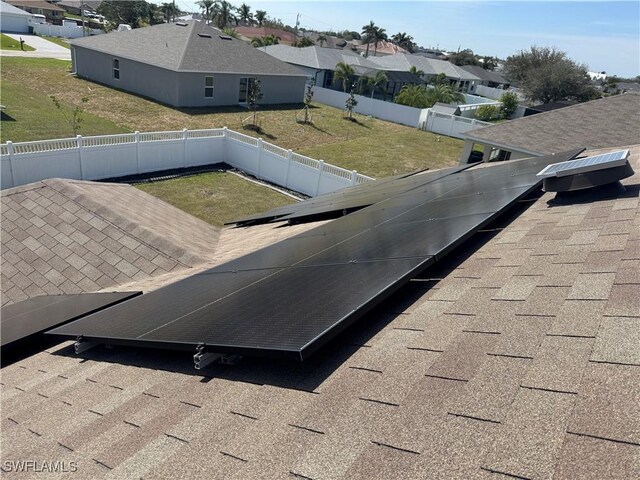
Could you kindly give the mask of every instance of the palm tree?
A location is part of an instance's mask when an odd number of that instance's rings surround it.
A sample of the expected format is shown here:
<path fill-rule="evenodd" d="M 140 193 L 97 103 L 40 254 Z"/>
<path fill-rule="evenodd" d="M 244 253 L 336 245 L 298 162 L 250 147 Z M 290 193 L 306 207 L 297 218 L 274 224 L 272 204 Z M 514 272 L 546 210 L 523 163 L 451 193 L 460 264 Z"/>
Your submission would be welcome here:
<path fill-rule="evenodd" d="M 327 41 L 327 37 L 323 34 L 319 34 L 316 41 L 320 44 L 321 48 L 326 41 Z"/>
<path fill-rule="evenodd" d="M 368 57 L 369 53 L 370 42 L 374 39 L 375 33 L 378 28 L 371 20 L 369 24 L 362 27 L 362 32 L 363 38 L 366 42 L 366 48 L 365 57 Z"/>
<path fill-rule="evenodd" d="M 261 38 L 255 38 L 251 40 L 251 45 L 257 48 L 259 47 L 279 44 L 280 37 L 271 34 Z"/>
<path fill-rule="evenodd" d="M 449 85 L 437 85 L 428 89 L 427 94 L 428 104 L 427 108 L 429 108 L 438 102 L 445 103 L 465 104 L 465 98 L 463 94 Z"/>
<path fill-rule="evenodd" d="M 362 84 L 367 88 L 371 89 L 370 97 L 373 98 L 376 88 L 380 85 L 388 81 L 387 75 L 385 71 L 378 71 L 374 77 L 369 76 L 365 76 L 361 77 Z"/>
<path fill-rule="evenodd" d="M 411 67 L 409 70 L 409 72 L 419 77 L 421 77 L 424 75 L 424 71 L 423 71 L 419 69 L 415 66 L 411 66 Z"/>
<path fill-rule="evenodd" d="M 253 22 L 253 15 L 250 10 L 251 10 L 251 7 L 244 3 L 237 9 L 239 16 L 239 20 L 245 23 L 245 25 L 251 25 Z"/>
<path fill-rule="evenodd" d="M 230 3 L 225 0 L 221 0 L 218 5 L 217 12 L 217 24 L 218 28 L 223 29 L 229 22 L 235 18 L 232 14 L 233 7 Z"/>
<path fill-rule="evenodd" d="M 395 99 L 395 103 L 418 108 L 428 108 L 433 105 L 429 105 L 429 100 L 426 87 L 419 85 L 404 85 Z"/>
<path fill-rule="evenodd" d="M 392 41 L 397 45 L 401 47 L 410 52 L 413 50 L 414 46 L 413 37 L 403 32 L 396 34 L 392 36 Z"/>
<path fill-rule="evenodd" d="M 196 5 L 200 7 L 202 11 L 203 10 L 204 10 L 204 14 L 205 22 L 209 23 L 211 19 L 211 12 L 215 4 L 214 0 L 201 0 L 196 2 Z"/>
<path fill-rule="evenodd" d="M 175 17 L 178 11 L 174 4 L 170 2 L 166 3 L 162 3 L 160 7 L 160 9 L 164 15 L 166 20 L 169 21 L 173 21 L 171 20 L 176 18 Z"/>
<path fill-rule="evenodd" d="M 347 93 L 347 88 L 351 82 L 351 78 L 354 76 L 355 72 L 352 66 L 344 62 L 339 62 L 336 66 L 334 70 L 334 80 L 341 80 L 344 92 Z"/>
<path fill-rule="evenodd" d="M 262 27 L 263 23 L 264 22 L 266 18 L 267 12 L 263 10 L 256 10 L 255 17 L 256 22 L 257 20 L 258 26 L 258 27 Z"/>
<path fill-rule="evenodd" d="M 374 45 L 374 56 L 376 56 L 377 52 L 377 47 L 379 42 L 388 39 L 385 28 L 377 27 L 373 35 Z"/>

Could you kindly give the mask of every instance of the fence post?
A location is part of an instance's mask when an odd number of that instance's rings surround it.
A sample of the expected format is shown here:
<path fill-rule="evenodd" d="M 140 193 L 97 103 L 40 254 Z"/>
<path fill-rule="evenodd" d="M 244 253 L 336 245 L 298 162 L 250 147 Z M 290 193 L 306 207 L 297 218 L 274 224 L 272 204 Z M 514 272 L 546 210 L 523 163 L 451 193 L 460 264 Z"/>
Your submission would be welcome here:
<path fill-rule="evenodd" d="M 353 186 L 357 184 L 357 182 L 358 172 L 355 170 L 353 170 L 351 174 L 351 185 Z"/>
<path fill-rule="evenodd" d="M 475 128 L 475 127 L 477 123 L 477 121 L 474 117 L 472 120 L 472 129 Z"/>
<path fill-rule="evenodd" d="M 14 146 L 12 142 L 13 141 L 7 141 L 7 149 L 9 156 L 11 174 L 12 186 L 14 187 L 16 186 L 14 170 Z"/>
<path fill-rule="evenodd" d="M 292 159 L 292 153 L 293 155 L 292 149 L 288 149 L 287 152 L 287 166 L 285 179 L 284 186 L 288 188 L 290 171 L 293 160 Z"/>
<path fill-rule="evenodd" d="M 188 133 L 188 129 L 184 128 L 183 129 L 183 167 L 186 168 L 187 164 L 187 145 Z"/>
<path fill-rule="evenodd" d="M 319 195 L 320 186 L 322 175 L 324 168 L 324 162 L 323 160 L 319 160 L 318 171 L 318 176 L 315 196 Z"/>
<path fill-rule="evenodd" d="M 261 164 L 263 149 L 263 140 L 262 138 L 258 138 L 257 143 L 257 177 L 261 179 L 260 172 L 261 168 Z"/>
<path fill-rule="evenodd" d="M 223 162 L 228 164 L 227 160 L 228 152 L 227 144 L 228 140 L 227 134 L 228 130 L 226 126 L 223 126 L 222 130 L 223 144 Z"/>
<path fill-rule="evenodd" d="M 135 138 L 136 156 L 136 173 L 140 174 L 139 157 L 140 137 L 140 132 L 136 130 L 134 134 Z"/>
<path fill-rule="evenodd" d="M 448 136 L 452 136 L 453 129 L 455 122 L 455 116 L 451 115 L 450 116 L 449 120 L 450 120 Z"/>
<path fill-rule="evenodd" d="M 78 134 L 76 137 L 77 145 L 79 156 L 80 177 L 83 181 L 85 179 L 83 171 L 83 140 L 82 136 Z"/>

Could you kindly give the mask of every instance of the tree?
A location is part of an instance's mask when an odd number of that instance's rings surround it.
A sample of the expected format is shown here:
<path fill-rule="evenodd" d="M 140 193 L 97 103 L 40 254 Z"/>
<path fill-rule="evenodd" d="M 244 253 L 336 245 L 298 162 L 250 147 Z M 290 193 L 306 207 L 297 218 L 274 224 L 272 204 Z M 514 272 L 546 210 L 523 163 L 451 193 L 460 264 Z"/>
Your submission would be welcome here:
<path fill-rule="evenodd" d="M 505 76 L 518 85 L 526 97 L 532 102 L 548 103 L 560 100 L 575 100 L 581 102 L 597 98 L 597 92 L 591 83 L 586 66 L 575 62 L 567 57 L 566 53 L 553 48 L 532 46 L 529 51 L 521 51 L 507 58 L 504 68 Z"/>
<path fill-rule="evenodd" d="M 326 41 L 327 43 L 327 37 L 323 34 L 319 34 L 317 38 L 317 42 L 320 44 L 321 48 Z"/>
<path fill-rule="evenodd" d="M 411 66 L 411 67 L 409 70 L 409 72 L 419 77 L 421 77 L 424 75 L 424 71 L 423 71 L 419 69 L 415 66 Z"/>
<path fill-rule="evenodd" d="M 99 6 L 97 12 L 105 17 L 106 21 L 116 26 L 120 24 L 127 24 L 135 28 L 139 26 L 141 21 L 150 20 L 152 13 L 150 6 L 146 1 L 142 0 L 127 1 L 125 2 L 113 0 L 105 0 Z"/>
<path fill-rule="evenodd" d="M 449 85 L 450 83 L 448 79 L 447 78 L 445 73 L 439 73 L 430 79 L 429 82 L 432 85 L 436 85 L 434 86 L 441 85 Z"/>
<path fill-rule="evenodd" d="M 55 106 L 62 114 L 65 119 L 70 125 L 74 135 L 78 135 L 80 131 L 83 118 L 84 110 L 82 105 L 88 102 L 88 98 L 86 97 L 81 98 L 81 104 L 75 106 L 70 115 L 65 113 L 65 109 L 58 99 L 54 96 L 50 94 L 50 97 Z"/>
<path fill-rule="evenodd" d="M 253 22 L 253 15 L 251 12 L 251 7 L 244 3 L 237 9 L 238 13 L 238 19 L 246 25 L 251 25 Z"/>
<path fill-rule="evenodd" d="M 251 40 L 251 45 L 257 48 L 260 47 L 274 45 L 279 44 L 280 37 L 273 35 L 275 34 L 271 34 L 264 37 L 259 38 L 255 38 Z"/>
<path fill-rule="evenodd" d="M 300 47 L 306 47 L 313 46 L 315 43 L 308 37 L 302 37 L 300 41 L 297 42 L 297 46 Z"/>
<path fill-rule="evenodd" d="M 415 50 L 415 44 L 413 41 L 413 37 L 403 32 L 395 34 L 391 37 L 392 41 L 397 45 L 411 53 Z"/>
<path fill-rule="evenodd" d="M 477 108 L 475 116 L 478 120 L 485 121 L 489 121 L 496 120 L 501 118 L 501 108 L 495 105 L 482 105 Z"/>
<path fill-rule="evenodd" d="M 374 40 L 376 31 L 378 27 L 374 23 L 372 20 L 369 24 L 362 27 L 362 32 L 363 38 L 366 43 L 366 48 L 365 57 L 368 57 L 369 53 L 370 43 Z"/>
<path fill-rule="evenodd" d="M 501 110 L 503 118 L 508 118 L 512 116 L 516 111 L 518 107 L 519 101 L 518 96 L 513 92 L 506 92 L 501 95 L 500 100 L 502 104 Z"/>
<path fill-rule="evenodd" d="M 482 59 L 482 65 L 483 69 L 491 71 L 494 71 L 495 69 L 498 65 L 498 58 L 490 56 L 484 56 Z"/>
<path fill-rule="evenodd" d="M 370 89 L 370 97 L 373 98 L 376 88 L 380 85 L 388 81 L 387 75 L 385 71 L 378 71 L 375 76 L 371 77 L 372 76 L 365 76 L 361 77 L 361 84 L 362 86 Z"/>
<path fill-rule="evenodd" d="M 450 85 L 437 85 L 433 87 L 426 87 L 422 85 L 405 85 L 397 95 L 395 102 L 401 104 L 418 108 L 431 108 L 436 102 L 447 103 L 453 103 L 460 104 L 465 102 L 463 94 L 454 90 Z"/>
<path fill-rule="evenodd" d="M 334 80 L 341 80 L 344 92 L 346 93 L 348 85 L 351 83 L 352 77 L 356 74 L 352 66 L 344 62 L 339 62 L 336 66 L 334 70 Z"/>
<path fill-rule="evenodd" d="M 159 9 L 163 14 L 166 20 L 167 21 L 171 21 L 175 20 L 175 16 L 177 15 L 178 11 L 177 7 L 172 3 L 174 2 L 165 2 L 167 3 L 162 3 Z"/>
<path fill-rule="evenodd" d="M 203 16 L 207 24 L 211 21 L 212 17 L 211 13 L 213 9 L 215 4 L 214 0 L 200 0 L 195 3 L 203 12 Z"/>
<path fill-rule="evenodd" d="M 225 0 L 216 3 L 215 14 L 216 12 L 216 24 L 218 28 L 223 29 L 229 22 L 234 20 L 235 18 L 232 13 L 233 7 L 230 3 Z"/>
<path fill-rule="evenodd" d="M 239 34 L 237 32 L 234 28 L 227 27 L 223 29 L 223 32 L 227 35 L 233 38 L 239 38 Z"/>
<path fill-rule="evenodd" d="M 309 110 L 312 101 L 313 95 L 313 88 L 315 85 L 315 79 L 311 79 L 307 84 L 305 93 L 304 98 L 304 123 L 306 124 L 310 123 Z"/>
<path fill-rule="evenodd" d="M 374 48 L 374 56 L 377 55 L 377 51 L 378 43 L 381 41 L 387 40 L 388 39 L 385 28 L 377 27 L 376 28 L 373 34 Z"/>
<path fill-rule="evenodd" d="M 395 102 L 399 104 L 417 108 L 428 108 L 427 88 L 422 85 L 404 85 L 398 94 L 396 95 Z"/>
<path fill-rule="evenodd" d="M 449 56 L 449 61 L 452 63 L 459 66 L 468 65 L 481 65 L 477 57 L 471 49 L 465 49 Z"/>
<path fill-rule="evenodd" d="M 249 79 L 247 95 L 247 103 L 250 109 L 253 110 L 253 125 L 257 127 L 257 109 L 259 102 L 263 99 L 263 94 L 261 88 L 261 83 L 257 76 Z"/>
<path fill-rule="evenodd" d="M 357 99 L 355 97 L 355 85 L 354 83 L 351 87 L 350 92 L 345 104 L 345 107 L 348 112 L 348 118 L 353 121 L 353 111 L 355 107 L 358 103 Z"/>
<path fill-rule="evenodd" d="M 267 15 L 267 12 L 263 10 L 256 10 L 255 17 L 256 22 L 257 20 L 258 26 L 258 27 L 262 27 Z"/>

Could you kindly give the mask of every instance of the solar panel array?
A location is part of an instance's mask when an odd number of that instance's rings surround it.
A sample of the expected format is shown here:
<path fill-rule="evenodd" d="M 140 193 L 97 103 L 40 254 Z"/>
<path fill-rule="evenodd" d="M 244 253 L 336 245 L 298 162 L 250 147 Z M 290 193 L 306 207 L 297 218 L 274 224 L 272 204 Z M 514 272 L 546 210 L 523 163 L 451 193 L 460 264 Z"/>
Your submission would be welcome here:
<path fill-rule="evenodd" d="M 1 345 L 5 348 L 18 341 L 43 332 L 48 329 L 123 301 L 138 295 L 143 292 L 109 292 L 105 293 L 91 293 L 41 296 L 35 297 L 13 304 L 2 307 L 0 311 L 0 319 Z"/>
<path fill-rule="evenodd" d="M 434 263 L 497 216 L 507 207 L 539 185 L 536 173 L 549 163 L 574 158 L 581 150 L 557 155 L 464 170 L 450 169 L 444 175 L 431 172 L 433 181 L 419 182 L 345 216 L 270 246 L 149 293 L 103 312 L 99 312 L 49 332 L 71 338 L 81 336 L 90 341 L 191 350 L 199 347 L 211 352 L 273 356 L 303 360 L 406 282 Z M 370 189 L 358 189 L 367 197 L 372 193 Z M 392 182 L 380 182 L 381 189 Z M 304 210 L 296 212 L 304 217 Z"/>
<path fill-rule="evenodd" d="M 537 174 L 538 178 L 559 177 L 599 170 L 607 168 L 611 168 L 624 165 L 629 157 L 629 150 L 620 150 L 604 154 L 558 163 L 551 164 Z"/>

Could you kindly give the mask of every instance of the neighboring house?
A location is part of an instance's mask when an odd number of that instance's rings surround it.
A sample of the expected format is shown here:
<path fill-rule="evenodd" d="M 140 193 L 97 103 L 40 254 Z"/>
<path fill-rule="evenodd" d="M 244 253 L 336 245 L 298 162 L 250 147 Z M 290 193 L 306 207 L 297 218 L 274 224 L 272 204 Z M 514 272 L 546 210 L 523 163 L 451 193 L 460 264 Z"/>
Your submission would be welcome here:
<path fill-rule="evenodd" d="M 2 32 L 17 33 L 29 33 L 29 20 L 33 15 L 24 10 L 7 3 L 0 1 L 0 29 Z"/>
<path fill-rule="evenodd" d="M 291 32 L 279 29 L 267 27 L 235 26 L 234 28 L 241 38 L 249 42 L 256 38 L 261 38 L 271 36 L 278 38 L 280 44 L 293 45 L 296 41 L 296 36 Z"/>
<path fill-rule="evenodd" d="M 640 83 L 636 82 L 619 82 L 615 84 L 620 93 L 633 92 L 640 93 Z"/>
<path fill-rule="evenodd" d="M 314 79 L 317 86 L 337 90 L 343 90 L 342 80 L 334 81 L 334 73 L 336 65 L 341 62 L 348 64 L 354 69 L 354 82 L 364 76 L 375 76 L 378 71 L 384 71 L 380 66 L 366 58 L 351 51 L 315 46 L 300 48 L 283 45 L 274 45 L 260 48 L 259 49 L 285 62 L 298 67 L 305 71 L 308 75 Z M 384 99 L 393 99 L 403 86 L 407 85 L 425 83 L 420 78 L 408 72 L 392 71 L 387 71 L 387 82 L 376 89 L 376 93 Z"/>
<path fill-rule="evenodd" d="M 61 25 L 64 17 L 64 9 L 43 0 L 9 0 L 6 2 L 29 13 L 34 14 L 44 15 L 47 21 L 54 24 Z"/>
<path fill-rule="evenodd" d="M 422 78 L 428 81 L 437 75 L 444 74 L 451 83 L 461 90 L 466 92 L 473 81 L 480 81 L 479 77 L 447 61 L 430 58 L 415 54 L 400 53 L 381 57 L 370 57 L 369 59 L 385 70 L 410 71 L 413 66 L 418 70 L 423 72 Z"/>
<path fill-rule="evenodd" d="M 607 76 L 606 72 L 592 72 L 591 71 L 587 72 L 587 74 L 593 81 L 599 80 L 597 81 L 602 81 L 606 80 Z"/>
<path fill-rule="evenodd" d="M 560 101 L 551 102 L 546 104 L 542 104 L 534 106 L 525 107 L 523 114 L 524 117 L 529 116 L 544 112 L 555 110 L 578 104 L 578 102 L 574 100 L 558 100 Z"/>
<path fill-rule="evenodd" d="M 269 55 L 202 22 L 195 21 L 171 23 L 74 40 L 71 45 L 73 68 L 78 76 L 153 99 L 165 104 L 177 107 L 197 107 L 247 104 L 247 89 L 251 78 L 256 77 L 261 80 L 263 98 L 260 103 L 265 104 L 302 103 L 307 76 L 304 72 Z"/>
<path fill-rule="evenodd" d="M 324 35 L 325 39 L 321 44 L 318 40 L 320 34 L 312 32 L 305 32 L 305 37 L 313 41 L 316 45 L 324 48 L 339 49 L 352 49 L 352 43 L 345 40 L 345 39 L 332 36 L 328 35 Z"/>
<path fill-rule="evenodd" d="M 468 92 L 474 94 L 477 86 L 481 85 L 493 88 L 499 88 L 507 90 L 511 83 L 502 75 L 498 72 L 487 70 L 478 65 L 466 65 L 459 67 L 463 69 L 479 78 L 479 80 L 475 80 L 470 83 Z"/>
<path fill-rule="evenodd" d="M 373 42 L 369 44 L 369 56 L 383 56 L 400 54 L 409 53 L 405 49 L 389 41 L 382 40 L 377 43 L 377 48 Z M 367 44 L 361 44 L 354 47 L 360 54 L 365 54 L 367 50 Z"/>
<path fill-rule="evenodd" d="M 63 0 L 55 4 L 62 8 L 67 12 L 71 14 L 77 15 L 81 15 L 82 11 L 95 13 L 98 9 L 102 2 L 102 0 Z"/>
<path fill-rule="evenodd" d="M 481 146 L 484 152 L 483 160 L 488 161 L 494 159 L 505 160 L 550 154 L 580 147 L 601 148 L 613 146 L 636 145 L 640 138 L 640 94 L 629 93 L 604 98 L 561 108 L 495 125 L 469 131 L 465 135 L 466 139 L 459 163 L 466 163 L 475 145 Z"/>

